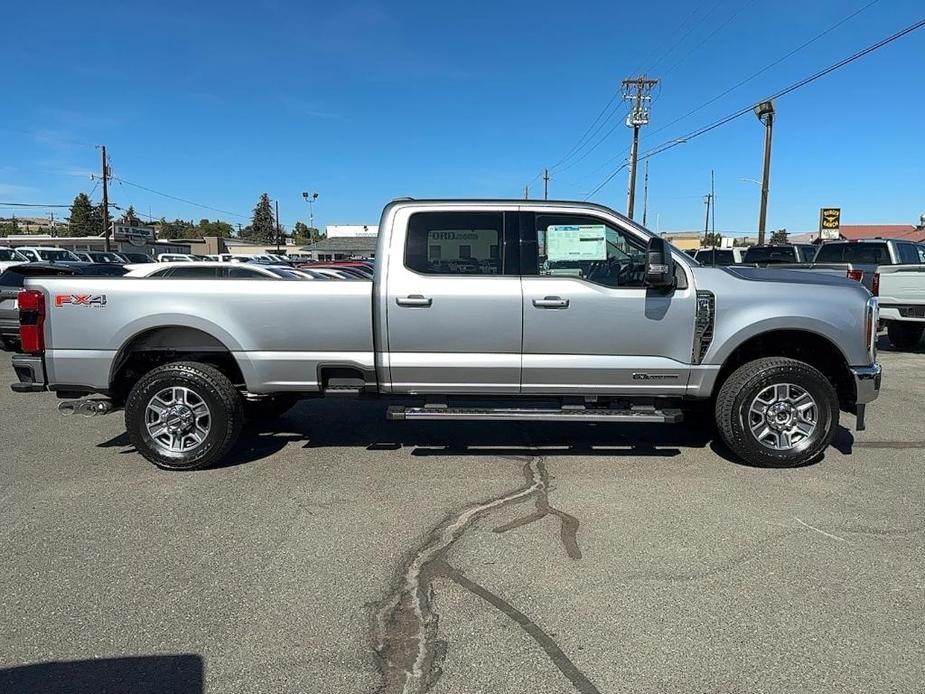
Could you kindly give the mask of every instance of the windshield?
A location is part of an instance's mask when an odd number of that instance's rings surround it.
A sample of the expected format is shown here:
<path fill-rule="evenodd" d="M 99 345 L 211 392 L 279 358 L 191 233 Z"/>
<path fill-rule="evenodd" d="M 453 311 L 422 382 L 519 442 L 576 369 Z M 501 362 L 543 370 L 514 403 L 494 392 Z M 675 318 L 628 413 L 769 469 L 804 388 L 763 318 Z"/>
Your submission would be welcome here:
<path fill-rule="evenodd" d="M 39 249 L 36 251 L 42 260 L 51 261 L 79 261 L 79 258 L 69 251 L 62 249 Z"/>
<path fill-rule="evenodd" d="M 752 247 L 747 250 L 743 259 L 743 263 L 760 263 L 765 264 L 788 263 L 793 263 L 797 261 L 793 248 L 788 246 L 772 247 Z"/>
<path fill-rule="evenodd" d="M 115 253 L 98 252 L 90 254 L 90 256 L 95 262 L 106 263 L 121 263 L 126 261 Z"/>
<path fill-rule="evenodd" d="M 816 262 L 874 264 L 890 264 L 891 260 L 886 243 L 849 243 L 838 243 L 824 244 L 819 250 L 815 258 Z"/>
<path fill-rule="evenodd" d="M 0 261 L 12 261 L 27 262 L 26 258 L 14 250 L 9 248 L 0 248 Z"/>

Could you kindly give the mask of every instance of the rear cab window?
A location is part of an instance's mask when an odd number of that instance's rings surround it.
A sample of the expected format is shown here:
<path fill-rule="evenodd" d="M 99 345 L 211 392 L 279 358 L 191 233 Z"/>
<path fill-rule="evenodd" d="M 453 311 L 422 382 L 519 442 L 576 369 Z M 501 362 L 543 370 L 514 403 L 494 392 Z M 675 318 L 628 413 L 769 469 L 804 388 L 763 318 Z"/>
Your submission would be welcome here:
<path fill-rule="evenodd" d="M 849 263 L 883 265 L 892 264 L 887 243 L 852 243 L 841 243 L 823 244 L 816 255 L 816 262 L 825 263 Z"/>
<path fill-rule="evenodd" d="M 769 246 L 760 247 L 755 245 L 747 250 L 743 259 L 743 263 L 762 263 L 766 264 L 789 263 L 793 263 L 798 261 L 794 247 L 784 246 L 777 247 Z"/>

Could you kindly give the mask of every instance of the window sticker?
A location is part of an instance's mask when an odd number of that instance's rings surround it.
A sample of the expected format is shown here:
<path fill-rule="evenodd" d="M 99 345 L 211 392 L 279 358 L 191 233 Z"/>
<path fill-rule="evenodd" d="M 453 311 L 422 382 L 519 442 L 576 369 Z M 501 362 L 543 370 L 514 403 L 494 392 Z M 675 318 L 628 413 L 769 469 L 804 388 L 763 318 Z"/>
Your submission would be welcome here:
<path fill-rule="evenodd" d="M 548 262 L 573 261 L 594 261 L 607 259 L 606 230 L 606 225 L 551 225 L 547 228 L 546 237 L 546 253 Z"/>

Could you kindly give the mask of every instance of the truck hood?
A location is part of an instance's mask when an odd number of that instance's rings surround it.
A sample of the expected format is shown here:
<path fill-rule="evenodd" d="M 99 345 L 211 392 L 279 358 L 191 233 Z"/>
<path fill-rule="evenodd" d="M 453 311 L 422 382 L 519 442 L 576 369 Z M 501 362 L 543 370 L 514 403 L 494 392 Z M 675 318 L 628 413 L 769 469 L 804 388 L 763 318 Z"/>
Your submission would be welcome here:
<path fill-rule="evenodd" d="M 721 269 L 740 279 L 751 281 L 809 285 L 844 286 L 858 286 L 857 282 L 847 278 L 809 271 L 774 269 L 770 267 L 734 267 L 728 266 Z"/>

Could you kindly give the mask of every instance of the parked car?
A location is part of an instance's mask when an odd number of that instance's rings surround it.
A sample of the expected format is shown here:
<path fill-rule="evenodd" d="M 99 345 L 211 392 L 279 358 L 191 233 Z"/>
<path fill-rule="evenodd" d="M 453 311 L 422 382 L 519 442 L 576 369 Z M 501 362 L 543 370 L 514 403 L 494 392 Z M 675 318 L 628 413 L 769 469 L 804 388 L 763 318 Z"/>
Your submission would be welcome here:
<path fill-rule="evenodd" d="M 123 264 L 129 262 L 122 254 L 110 251 L 89 251 L 84 254 L 89 257 L 89 262 L 98 263 Z"/>
<path fill-rule="evenodd" d="M 169 253 L 162 253 L 157 255 L 156 262 L 197 262 L 197 257 L 189 254 Z"/>
<path fill-rule="evenodd" d="M 816 247 L 811 244 L 769 244 L 751 246 L 745 251 L 742 262 L 746 264 L 755 264 L 761 266 L 774 265 L 788 263 L 798 263 L 811 262 L 816 252 Z"/>
<path fill-rule="evenodd" d="M 40 262 L 44 261 L 53 262 L 65 261 L 76 262 L 81 262 L 79 258 L 72 252 L 62 248 L 37 246 L 33 247 L 17 247 L 16 251 L 27 258 L 31 262 Z"/>
<path fill-rule="evenodd" d="M 298 272 L 289 267 L 248 264 L 235 264 L 213 261 L 209 262 L 192 262 L 152 263 L 135 266 L 130 266 L 126 276 L 131 277 L 203 279 L 312 279 L 312 277 Z"/>
<path fill-rule="evenodd" d="M 73 262 L 61 263 L 39 262 L 35 263 L 23 263 L 8 267 L 0 273 L 0 338 L 4 348 L 10 350 L 18 348 L 20 332 L 18 296 L 27 277 L 41 277 L 85 275 L 98 277 L 103 276 L 119 276 L 125 273 L 123 266 L 114 264 L 77 263 Z"/>
<path fill-rule="evenodd" d="M 725 248 L 718 248 L 708 247 L 697 250 L 693 257 L 699 262 L 704 265 L 711 266 L 725 266 L 743 263 L 743 249 L 739 247 Z"/>
<path fill-rule="evenodd" d="M 683 419 L 685 407 L 710 405 L 720 437 L 737 457 L 755 466 L 804 466 L 820 457 L 838 428 L 840 409 L 856 412 L 856 427 L 863 430 L 866 406 L 879 395 L 881 369 L 876 360 L 877 302 L 862 285 L 844 278 L 749 267 L 706 268 L 618 213 L 590 202 L 401 200 L 386 205 L 379 228 L 377 259 L 384 267 L 372 282 L 255 282 L 239 287 L 224 281 L 45 277 L 28 279 L 20 296 L 22 352 L 13 356 L 17 392 L 53 391 L 65 399 L 101 393 L 107 400 L 94 400 L 93 413 L 124 406 L 128 438 L 143 457 L 166 469 L 198 469 L 219 461 L 235 446 L 247 404 L 262 400 L 266 409 L 282 412 L 301 397 L 378 397 L 392 401 L 388 418 L 410 420 L 516 420 L 554 422 L 673 423 Z M 474 257 L 501 260 L 499 274 L 455 273 L 435 268 L 435 257 L 457 251 L 463 239 Z M 86 304 L 105 299 L 105 311 Z"/>
<path fill-rule="evenodd" d="M 156 262 L 150 255 L 140 252 L 132 252 L 120 251 L 119 254 L 125 258 L 127 263 L 135 264 L 148 263 Z"/>
<path fill-rule="evenodd" d="M 0 272 L 12 266 L 28 262 L 30 260 L 14 249 L 6 247 L 0 247 Z"/>

